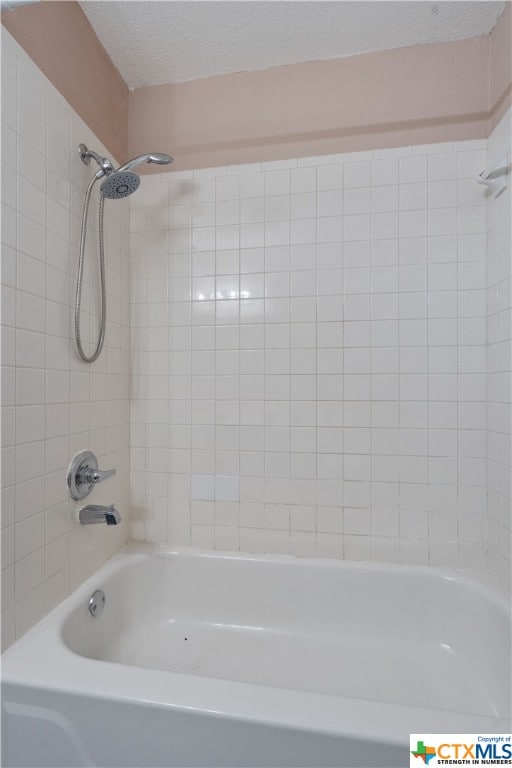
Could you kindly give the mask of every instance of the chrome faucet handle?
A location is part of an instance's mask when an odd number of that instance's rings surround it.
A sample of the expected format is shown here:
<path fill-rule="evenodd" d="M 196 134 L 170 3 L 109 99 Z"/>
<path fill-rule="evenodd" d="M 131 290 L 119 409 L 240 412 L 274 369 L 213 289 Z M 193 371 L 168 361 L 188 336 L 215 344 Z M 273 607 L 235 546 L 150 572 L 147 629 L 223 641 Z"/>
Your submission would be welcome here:
<path fill-rule="evenodd" d="M 77 482 L 80 484 L 94 484 L 99 483 L 106 479 L 116 474 L 116 469 L 112 469 L 104 471 L 91 467 L 85 467 L 77 474 Z"/>
<path fill-rule="evenodd" d="M 98 469 L 98 461 L 95 455 L 90 451 L 82 451 L 74 457 L 69 467 L 67 477 L 67 483 L 71 497 L 76 500 L 81 500 L 90 494 L 95 485 L 116 474 L 116 470 L 112 469 L 104 471 Z"/>

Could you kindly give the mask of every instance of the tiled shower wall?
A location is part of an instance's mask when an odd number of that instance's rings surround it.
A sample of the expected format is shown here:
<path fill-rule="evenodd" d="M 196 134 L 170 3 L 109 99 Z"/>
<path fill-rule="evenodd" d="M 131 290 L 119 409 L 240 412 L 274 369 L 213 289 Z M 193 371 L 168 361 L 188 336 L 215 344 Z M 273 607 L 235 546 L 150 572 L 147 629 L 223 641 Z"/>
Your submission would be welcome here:
<path fill-rule="evenodd" d="M 134 538 L 221 549 L 475 567 L 486 566 L 486 192 L 474 179 L 486 165 L 485 142 L 473 141 L 150 176 L 131 200 L 132 354 L 132 489 Z"/>
<path fill-rule="evenodd" d="M 80 527 L 76 518 L 77 504 L 70 500 L 66 488 L 66 469 L 73 454 L 88 448 L 98 454 L 102 468 L 117 467 L 118 476 L 94 491 L 89 500 L 99 503 L 116 503 L 125 519 L 128 515 L 129 422 L 128 391 L 129 320 L 128 313 L 128 202 L 107 204 L 106 227 L 108 298 L 109 310 L 105 351 L 95 364 L 88 366 L 79 360 L 72 341 L 74 289 L 81 210 L 85 187 L 95 168 L 82 165 L 76 149 L 81 141 L 100 152 L 105 149 L 8 33 L 2 28 L 2 439 L 2 641 L 5 648 L 80 584 L 127 539 L 127 525 Z M 98 312 L 89 288 L 94 279 L 87 270 L 82 328 L 85 341 L 96 334 Z M 95 255 L 97 205 L 92 206 L 88 255 Z"/>
<path fill-rule="evenodd" d="M 511 588 L 512 490 L 512 440 L 511 436 L 512 398 L 512 254 L 512 206 L 510 176 L 508 187 L 498 198 L 489 197 L 488 220 L 488 268 L 487 275 L 488 297 L 488 498 L 489 524 L 489 560 L 491 570 L 498 581 L 505 587 Z M 511 163 L 512 115 L 510 109 L 488 140 L 488 168 L 497 168 Z"/>

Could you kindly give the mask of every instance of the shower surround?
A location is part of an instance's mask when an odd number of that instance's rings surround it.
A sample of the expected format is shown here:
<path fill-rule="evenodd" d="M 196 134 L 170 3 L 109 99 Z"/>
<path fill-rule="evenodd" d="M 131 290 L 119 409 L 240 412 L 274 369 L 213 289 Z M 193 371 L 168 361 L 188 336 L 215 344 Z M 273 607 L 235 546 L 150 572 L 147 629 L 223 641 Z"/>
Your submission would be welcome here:
<path fill-rule="evenodd" d="M 147 176 L 131 201 L 132 441 L 133 538 L 218 549 L 479 568 L 487 567 L 487 366 L 486 362 L 487 194 L 474 180 L 487 165 L 486 140 L 472 140 Z M 491 558 L 503 584 L 508 583 L 507 551 Z M 502 245 L 503 301 L 511 306 Z M 510 112 L 496 131 L 510 142 Z M 510 532 L 510 520 L 502 510 L 500 533 Z M 506 230 L 506 203 L 496 201 Z M 501 550 L 493 517 L 494 550 Z"/>

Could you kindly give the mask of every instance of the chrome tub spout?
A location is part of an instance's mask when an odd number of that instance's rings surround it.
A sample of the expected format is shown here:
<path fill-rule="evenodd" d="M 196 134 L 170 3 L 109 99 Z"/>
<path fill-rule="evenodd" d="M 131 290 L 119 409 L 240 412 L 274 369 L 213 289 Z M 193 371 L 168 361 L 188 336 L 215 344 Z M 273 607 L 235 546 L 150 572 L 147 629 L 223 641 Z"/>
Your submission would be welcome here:
<path fill-rule="evenodd" d="M 119 512 L 114 505 L 110 505 L 109 507 L 91 504 L 83 507 L 79 511 L 79 520 L 82 525 L 87 525 L 101 523 L 105 523 L 108 525 L 118 525 L 121 521 L 121 517 Z"/>

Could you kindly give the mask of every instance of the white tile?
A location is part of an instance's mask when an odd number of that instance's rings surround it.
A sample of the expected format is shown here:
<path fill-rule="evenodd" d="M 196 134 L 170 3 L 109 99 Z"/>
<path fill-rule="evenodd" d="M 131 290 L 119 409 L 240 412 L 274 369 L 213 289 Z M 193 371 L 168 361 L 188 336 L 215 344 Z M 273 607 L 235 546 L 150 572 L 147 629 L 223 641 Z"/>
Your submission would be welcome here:
<path fill-rule="evenodd" d="M 290 171 L 286 170 L 278 170 L 274 171 L 269 171 L 264 174 L 264 188 L 266 196 L 275 195 L 286 195 L 290 193 Z"/>
<path fill-rule="evenodd" d="M 32 148 L 43 156 L 46 156 L 46 124 L 45 117 L 33 110 L 27 101 L 20 99 L 18 102 L 18 133 L 21 138 L 29 144 Z"/>
<path fill-rule="evenodd" d="M 39 224 L 44 226 L 46 222 L 46 197 L 43 191 L 42 191 L 28 181 L 23 178 L 20 178 L 17 185 L 18 201 L 18 211 L 26 217 Z"/>
<path fill-rule="evenodd" d="M 324 190 L 341 190 L 343 185 L 344 164 L 332 164 L 328 161 L 324 164 L 320 165 L 316 168 L 317 188 L 319 191 Z"/>
<path fill-rule="evenodd" d="M 235 502 L 239 502 L 239 481 L 238 477 L 232 476 L 225 476 L 217 475 L 215 478 L 215 499 L 218 501 Z"/>
<path fill-rule="evenodd" d="M 304 167 L 302 168 L 298 168 L 291 170 L 290 181 L 291 179 L 291 194 L 311 193 L 316 191 L 317 175 L 315 167 Z"/>
<path fill-rule="evenodd" d="M 213 475 L 193 475 L 191 479 L 191 498 L 199 500 L 214 500 L 215 496 L 215 479 Z"/>
<path fill-rule="evenodd" d="M 149 489 L 155 511 L 162 502 L 162 521 L 132 528 L 136 537 L 209 547 L 394 561 L 428 561 L 427 480 L 435 485 L 428 497 L 439 511 L 452 503 L 456 477 L 482 479 L 482 436 L 486 390 L 482 355 L 486 329 L 484 307 L 486 218 L 479 200 L 464 191 L 483 152 L 479 142 L 461 145 L 441 144 L 373 153 L 358 153 L 175 174 L 161 174 L 131 199 L 133 244 L 132 360 L 135 367 L 132 435 L 134 440 L 134 486 L 143 496 Z M 106 335 L 112 345 L 103 359 L 109 382 L 83 378 L 70 339 L 71 314 L 58 307 L 72 306 L 73 277 L 68 241 L 78 229 L 66 210 L 66 175 L 49 174 L 48 248 L 41 246 L 39 195 L 48 181 L 39 163 L 32 169 L 20 152 L 22 227 L 7 227 L 4 238 L 13 248 L 21 237 L 16 353 L 20 365 L 17 382 L 20 436 L 34 442 L 20 443 L 13 463 L 26 513 L 46 470 L 46 501 L 56 513 L 46 521 L 51 546 L 35 581 L 26 580 L 20 622 L 27 627 L 37 614 L 32 596 L 46 579 L 43 595 L 47 608 L 67 594 L 68 585 L 88 576 L 87 547 L 74 537 L 69 549 L 80 564 L 70 572 L 65 547 L 67 529 L 60 527 L 62 465 L 69 450 L 93 428 L 94 439 L 120 445 L 116 427 L 127 423 L 127 354 L 118 344 L 127 342 L 126 273 L 119 279 L 116 266 L 111 276 L 116 324 Z M 431 562 L 445 561 L 451 551 L 453 528 L 433 517 Z M 27 154 L 36 154 L 42 138 L 28 126 L 21 131 Z M 51 333 L 40 346 L 42 299 L 49 303 L 43 319 Z M 489 323 L 492 340 L 505 332 L 505 319 Z M 191 291 L 232 297 L 190 301 Z M 490 279 L 505 269 L 498 258 L 488 263 Z M 53 163 L 57 144 L 49 136 L 43 145 Z M 464 543 L 473 545 L 478 526 L 467 526 Z M 473 432 L 461 443 L 453 438 L 461 428 Z M 156 209 L 160 228 L 147 239 Z M 63 120 L 67 106 L 51 107 L 53 123 L 60 109 Z M 27 462 L 41 474 L 25 478 Z M 36 266 L 47 258 L 50 268 L 47 274 Z M 106 415 L 117 424 L 105 434 Z M 502 288 L 495 302 L 505 308 Z M 454 503 L 470 506 L 467 496 Z M 338 506 L 345 496 L 345 517 Z"/>
<path fill-rule="evenodd" d="M 26 593 L 16 601 L 15 608 L 16 636 L 19 637 L 29 629 L 43 617 L 45 611 L 44 604 L 44 591 L 42 583 L 34 589 Z"/>
<path fill-rule="evenodd" d="M 11 531 L 15 522 L 17 537 L 4 536 L 4 564 L 15 562 L 16 599 L 12 628 L 18 637 L 42 615 L 67 595 L 68 547 L 62 539 L 58 556 L 47 553 L 47 560 L 57 571 L 44 574 L 42 553 L 45 540 L 45 505 L 57 511 L 57 504 L 65 504 L 66 490 L 62 478 L 71 453 L 81 448 L 89 439 L 82 434 L 70 442 L 70 431 L 77 426 L 86 432 L 91 427 L 93 444 L 99 453 L 119 451 L 121 431 L 127 436 L 128 410 L 128 297 L 127 293 L 128 255 L 121 257 L 122 239 L 121 229 L 128 225 L 126 204 L 107 218 L 107 236 L 109 240 L 110 270 L 107 274 L 111 323 L 107 328 L 107 347 L 97 370 L 110 372 L 109 385 L 86 391 L 86 402 L 77 403 L 70 423 L 70 367 L 80 367 L 73 349 L 71 358 L 71 327 L 72 279 L 77 251 L 78 226 L 70 227 L 70 203 L 81 209 L 81 191 L 77 195 L 75 166 L 71 168 L 67 158 L 76 151 L 71 136 L 72 121 L 82 139 L 104 151 L 28 57 L 11 41 L 21 60 L 16 94 L 11 90 L 2 113 L 8 124 L 2 135 L 6 167 L 4 175 L 4 200 L 10 204 L 4 208 L 2 269 L 4 317 L 16 327 L 4 328 L 3 362 L 18 365 L 4 370 L 2 402 L 11 405 L 16 444 L 3 450 L 3 482 L 16 483 L 3 490 L 4 522 Z M 50 541 L 67 533 L 69 510 L 64 506 L 55 514 L 59 524 L 48 526 Z M 108 392 L 110 432 L 99 429 L 96 415 L 105 412 L 104 402 L 97 403 L 91 421 L 89 400 L 103 400 Z M 4 437 L 10 442 L 8 431 L 11 410 L 5 410 Z M 15 312 L 5 313 L 15 289 Z M 50 162 L 48 177 L 46 163 L 47 151 Z M 125 533 L 115 539 L 119 547 Z M 82 579 L 89 575 L 89 569 L 82 571 Z M 49 270 L 45 268 L 48 247 Z"/>
<path fill-rule="evenodd" d="M 398 183 L 398 170 L 399 166 L 397 158 L 380 158 L 372 160 L 371 165 L 371 183 L 373 187 Z"/>
<path fill-rule="evenodd" d="M 19 61 L 17 71 L 17 88 L 19 97 L 23 100 L 27 102 L 37 115 L 45 120 L 46 118 L 46 80 L 41 71 L 30 62 Z"/>
<path fill-rule="evenodd" d="M 344 174 L 343 179 L 345 188 L 368 187 L 371 183 L 371 166 L 369 161 L 356 161 L 354 162 L 345 162 L 343 168 Z"/>
<path fill-rule="evenodd" d="M 15 595 L 17 599 L 22 597 L 42 583 L 44 576 L 43 549 L 37 549 L 36 551 L 18 560 L 15 566 L 14 575 Z"/>
<path fill-rule="evenodd" d="M 413 156 L 407 157 L 401 157 L 399 160 L 399 181 L 403 184 L 419 182 L 425 181 L 427 177 L 427 158 L 423 156 Z"/>

